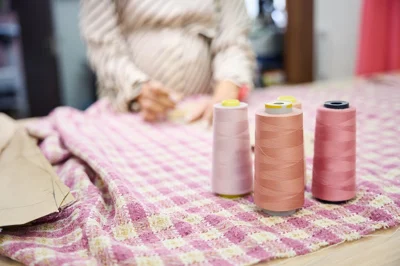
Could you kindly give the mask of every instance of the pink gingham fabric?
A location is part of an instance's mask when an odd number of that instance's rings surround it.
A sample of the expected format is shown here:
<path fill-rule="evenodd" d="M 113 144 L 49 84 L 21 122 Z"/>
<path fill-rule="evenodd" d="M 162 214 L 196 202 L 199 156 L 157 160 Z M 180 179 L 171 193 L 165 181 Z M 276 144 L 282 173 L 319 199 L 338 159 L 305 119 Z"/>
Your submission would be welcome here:
<path fill-rule="evenodd" d="M 44 218 L 24 227 L 6 228 L 0 234 L 0 254 L 21 262 L 34 265 L 125 265 L 176 265 L 191 264 L 214 265 L 245 265 L 267 260 L 305 254 L 326 246 L 357 239 L 378 229 L 391 227 L 400 224 L 400 141 L 400 78 L 396 76 L 386 76 L 378 80 L 360 81 L 352 85 L 275 88 L 253 92 L 250 101 L 250 119 L 254 120 L 254 110 L 262 107 L 263 102 L 287 94 L 294 95 L 302 101 L 304 109 L 304 126 L 306 134 L 313 135 L 316 107 L 327 100 L 345 99 L 358 108 L 358 152 L 357 156 L 358 190 L 356 199 L 341 205 L 324 204 L 313 199 L 310 192 L 310 175 L 308 180 L 304 207 L 291 217 L 270 217 L 260 212 L 254 204 L 251 196 L 233 200 L 216 197 L 210 191 L 211 148 L 212 134 L 197 127 L 165 123 L 151 125 L 144 123 L 135 114 L 117 114 L 110 111 L 106 101 L 100 101 L 84 112 L 68 108 L 58 108 L 46 118 L 30 128 L 30 133 L 43 138 L 40 148 L 54 166 L 61 179 L 71 190 L 77 202 L 61 212 Z M 307 154 L 308 174 L 312 167 L 312 156 Z"/>

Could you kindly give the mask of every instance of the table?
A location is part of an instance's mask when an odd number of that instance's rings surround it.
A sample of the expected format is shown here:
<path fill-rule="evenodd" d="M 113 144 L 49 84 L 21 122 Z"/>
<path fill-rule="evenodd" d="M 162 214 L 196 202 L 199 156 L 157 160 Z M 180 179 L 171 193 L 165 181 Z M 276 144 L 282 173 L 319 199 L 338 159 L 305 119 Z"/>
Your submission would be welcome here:
<path fill-rule="evenodd" d="M 258 264 L 262 265 L 336 265 L 400 265 L 400 254 L 399 250 L 400 242 L 400 227 L 385 230 L 381 230 L 374 233 L 359 240 L 347 243 L 343 243 L 335 246 L 329 246 L 313 253 L 288 259 L 275 260 L 268 262 Z M 322 86 L 326 87 L 333 86 L 343 86 L 351 84 L 355 80 L 350 80 L 342 82 L 315 83 L 313 86 L 317 87 Z M 0 257 L 0 265 L 20 265 L 19 263 Z"/>
<path fill-rule="evenodd" d="M 348 265 L 369 265 L 373 266 L 380 265 L 400 265 L 400 254 L 399 250 L 400 240 L 400 227 L 378 231 L 369 236 L 356 241 L 340 244 L 341 245 L 327 247 L 313 253 L 310 253 L 303 256 L 299 256 L 292 258 L 272 261 L 267 263 L 262 263 L 259 265 L 275 265 L 290 266 L 303 265 L 314 266 L 323 265 L 327 266 Z"/>

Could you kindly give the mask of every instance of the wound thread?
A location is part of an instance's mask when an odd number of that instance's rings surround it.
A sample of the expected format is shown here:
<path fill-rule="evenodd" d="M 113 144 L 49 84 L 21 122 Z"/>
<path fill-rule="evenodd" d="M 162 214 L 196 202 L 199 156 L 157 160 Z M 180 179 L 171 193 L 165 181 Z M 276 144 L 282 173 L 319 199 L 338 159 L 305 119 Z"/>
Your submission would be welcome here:
<path fill-rule="evenodd" d="M 292 103 L 293 108 L 303 109 L 302 108 L 302 104 L 298 99 L 293 96 L 289 95 L 278 96 L 277 100 L 282 101 L 287 101 Z M 306 156 L 304 156 L 304 184 L 306 187 L 307 181 L 307 174 L 306 159 L 305 161 Z"/>
<path fill-rule="evenodd" d="M 355 197 L 356 193 L 356 109 L 350 106 L 348 102 L 342 101 L 330 101 L 318 108 L 316 117 L 315 140 L 313 166 L 312 193 L 315 198 L 326 201 L 335 202 L 340 202 L 349 200 Z"/>
<path fill-rule="evenodd" d="M 271 215 L 287 215 L 302 207 L 304 203 L 304 157 L 303 134 L 303 122 L 302 111 L 298 109 L 291 109 L 291 103 L 286 102 L 288 107 L 290 105 L 290 112 L 283 111 L 281 114 L 270 114 L 266 104 L 267 109 L 256 112 L 255 162 L 255 171 L 254 200 L 256 205 Z"/>
<path fill-rule="evenodd" d="M 245 195 L 251 192 L 253 187 L 253 177 L 250 146 L 250 141 L 248 121 L 248 104 L 234 100 L 226 100 L 219 104 L 214 105 L 213 132 L 212 175 L 212 191 L 221 196 L 228 198 L 232 198 Z"/>

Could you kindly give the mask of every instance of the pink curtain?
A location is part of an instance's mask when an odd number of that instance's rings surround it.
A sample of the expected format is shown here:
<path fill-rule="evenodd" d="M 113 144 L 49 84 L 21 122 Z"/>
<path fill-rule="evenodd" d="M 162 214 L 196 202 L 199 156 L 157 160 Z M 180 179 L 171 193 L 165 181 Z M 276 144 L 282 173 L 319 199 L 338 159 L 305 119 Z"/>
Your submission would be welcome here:
<path fill-rule="evenodd" d="M 395 70 L 400 70 L 400 0 L 363 0 L 359 45 L 358 56 L 356 71 L 356 75 L 365 75 L 380 72 L 385 72 Z"/>

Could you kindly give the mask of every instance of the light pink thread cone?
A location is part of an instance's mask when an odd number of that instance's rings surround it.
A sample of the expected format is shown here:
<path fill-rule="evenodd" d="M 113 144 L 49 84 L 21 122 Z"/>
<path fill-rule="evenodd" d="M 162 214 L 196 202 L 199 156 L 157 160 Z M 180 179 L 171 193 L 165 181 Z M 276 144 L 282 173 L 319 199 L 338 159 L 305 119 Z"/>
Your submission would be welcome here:
<path fill-rule="evenodd" d="M 248 104 L 240 102 L 239 106 L 228 107 L 217 104 L 214 105 L 214 111 L 213 132 L 214 136 L 213 141 L 212 176 L 212 191 L 217 194 L 221 195 L 232 196 L 243 195 L 251 192 L 253 187 L 253 179 L 252 168 L 251 151 L 248 121 Z"/>

